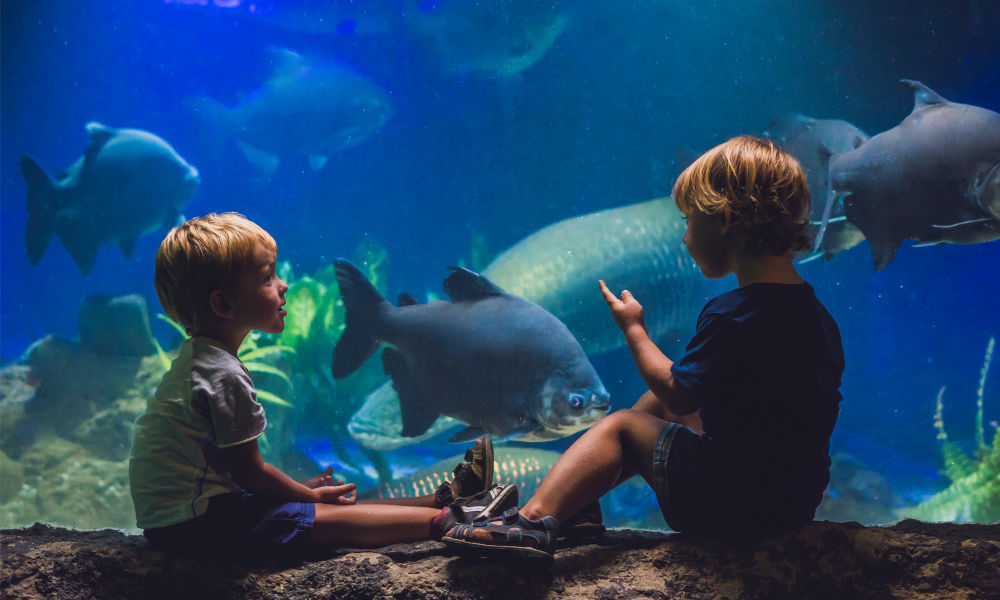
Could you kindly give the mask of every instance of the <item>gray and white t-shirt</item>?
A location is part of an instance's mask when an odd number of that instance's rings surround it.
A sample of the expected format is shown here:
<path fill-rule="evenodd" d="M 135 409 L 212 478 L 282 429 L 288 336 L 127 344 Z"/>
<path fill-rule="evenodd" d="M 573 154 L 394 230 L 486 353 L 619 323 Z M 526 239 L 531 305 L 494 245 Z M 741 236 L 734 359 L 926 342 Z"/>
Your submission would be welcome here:
<path fill-rule="evenodd" d="M 131 494 L 135 506 L 137 526 L 143 529 L 167 526 L 189 520 L 205 513 L 210 498 L 220 494 L 244 491 L 231 477 L 219 449 L 252 441 L 264 432 L 266 422 L 263 407 L 257 402 L 253 384 L 248 372 L 240 360 L 207 338 L 197 337 L 186 340 L 147 406 L 146 412 L 138 418 L 129 467 Z"/>

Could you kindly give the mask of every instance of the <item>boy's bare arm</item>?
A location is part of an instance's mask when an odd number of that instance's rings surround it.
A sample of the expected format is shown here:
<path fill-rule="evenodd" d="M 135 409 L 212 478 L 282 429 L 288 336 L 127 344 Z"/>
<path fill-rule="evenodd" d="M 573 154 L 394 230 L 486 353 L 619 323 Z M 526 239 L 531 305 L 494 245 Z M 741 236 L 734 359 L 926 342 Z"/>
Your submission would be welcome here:
<path fill-rule="evenodd" d="M 675 415 L 682 416 L 696 411 L 700 406 L 698 399 L 685 388 L 675 382 L 671 374 L 672 361 L 652 342 L 644 326 L 638 327 L 634 325 L 623 331 L 641 376 L 653 394 Z"/>
<path fill-rule="evenodd" d="M 685 388 L 675 382 L 671 374 L 672 361 L 657 347 L 649 337 L 644 321 L 642 307 L 628 290 L 624 290 L 620 299 L 611 292 L 603 281 L 599 281 L 599 286 L 616 322 L 622 330 L 642 378 L 652 392 L 671 412 L 677 415 L 685 415 L 695 411 L 701 406 L 699 400 Z"/>
<path fill-rule="evenodd" d="M 305 484 L 296 481 L 277 468 L 263 460 L 256 439 L 245 443 L 220 449 L 233 478 L 241 487 L 253 493 L 285 500 L 311 503 L 354 504 L 357 496 L 352 494 L 356 485 L 352 483 L 341 485 L 325 485 L 313 488 Z"/>

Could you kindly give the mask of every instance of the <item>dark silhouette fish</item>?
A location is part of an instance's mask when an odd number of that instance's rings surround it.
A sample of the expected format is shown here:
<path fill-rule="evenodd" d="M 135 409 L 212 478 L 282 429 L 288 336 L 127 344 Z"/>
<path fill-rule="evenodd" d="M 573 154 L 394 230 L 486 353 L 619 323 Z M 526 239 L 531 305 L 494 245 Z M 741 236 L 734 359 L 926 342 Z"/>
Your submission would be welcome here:
<path fill-rule="evenodd" d="M 828 201 L 831 193 L 829 183 L 829 160 L 832 155 L 852 151 L 871 138 L 867 134 L 852 124 L 842 120 L 830 119 L 818 119 L 796 114 L 771 120 L 764 133 L 797 159 L 805 172 L 812 202 L 811 218 L 814 242 L 813 248 L 802 253 L 799 258 L 822 257 L 826 260 L 862 242 L 865 238 L 858 229 L 846 219 L 842 204 Z"/>
<path fill-rule="evenodd" d="M 353 264 L 340 259 L 334 263 L 345 308 L 345 328 L 333 352 L 332 376 L 339 379 L 353 373 L 384 343 L 390 346 L 382 350 L 382 361 L 399 397 L 404 438 L 423 434 L 442 413 L 469 425 L 450 441 L 463 441 L 477 438 L 487 432 L 498 438 L 519 438 L 526 441 L 544 441 L 567 436 L 593 424 L 608 412 L 608 394 L 578 342 L 559 320 L 539 306 L 503 291 L 481 275 L 455 267 L 443 286 L 451 300 L 419 304 L 406 295 L 398 308 L 386 302 Z"/>
<path fill-rule="evenodd" d="M 387 93 L 351 65 L 343 61 L 311 62 L 293 51 L 282 48 L 271 48 L 270 52 L 274 66 L 273 74 L 263 85 L 233 107 L 228 108 L 209 98 L 188 98 L 187 104 L 215 121 L 223 132 L 233 136 L 244 155 L 265 175 L 277 170 L 281 156 L 295 153 L 307 155 L 311 169 L 319 170 L 326 164 L 329 155 L 361 143 L 382 126 L 392 113 Z"/>
<path fill-rule="evenodd" d="M 54 230 L 84 275 L 90 272 L 95 262 L 99 246 L 105 243 L 118 242 L 126 258 L 132 257 L 138 237 L 161 227 L 172 227 L 180 221 L 181 210 L 201 182 L 198 171 L 190 165 L 163 139 L 151 133 L 135 129 L 115 129 L 93 121 L 86 125 L 90 143 L 83 155 L 52 181 L 32 157 L 21 156 L 21 170 L 27 184 L 27 221 L 25 240 L 29 261 L 34 266 L 42 258 Z"/>
<path fill-rule="evenodd" d="M 897 126 L 875 136 L 854 150 L 830 157 L 829 175 L 834 197 L 843 199 L 846 216 L 868 239 L 876 271 L 890 264 L 903 240 L 912 239 L 923 245 L 947 243 L 966 244 L 992 241 L 1000 238 L 1000 114 L 980 107 L 950 102 L 920 82 L 903 79 L 904 84 L 914 91 L 914 110 Z"/>
<path fill-rule="evenodd" d="M 623 347 L 625 342 L 596 287 L 596 281 L 603 278 L 613 289 L 630 289 L 643 304 L 646 323 L 651 336 L 666 345 L 684 342 L 693 330 L 698 313 L 717 284 L 703 278 L 682 242 L 685 226 L 680 214 L 670 198 L 660 198 L 569 218 L 552 224 L 528 236 L 496 257 L 482 274 L 510 292 L 539 305 L 565 323 L 587 353 L 594 354 Z M 386 384 L 368 396 L 363 406 L 352 416 L 348 429 L 354 439 L 368 448 L 387 450 L 425 439 L 455 425 L 450 419 L 440 418 L 426 434 L 415 438 L 401 437 L 400 409 L 391 385 Z"/>

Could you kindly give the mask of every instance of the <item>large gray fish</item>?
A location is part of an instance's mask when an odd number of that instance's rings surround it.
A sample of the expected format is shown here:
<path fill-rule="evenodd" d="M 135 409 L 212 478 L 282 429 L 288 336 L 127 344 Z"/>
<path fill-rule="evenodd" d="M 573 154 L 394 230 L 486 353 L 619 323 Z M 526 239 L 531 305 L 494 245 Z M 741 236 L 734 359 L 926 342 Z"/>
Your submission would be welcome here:
<path fill-rule="evenodd" d="M 83 155 L 57 177 L 56 182 L 50 179 L 36 161 L 28 156 L 21 156 L 21 170 L 27 184 L 27 222 L 25 236 L 26 249 L 30 263 L 35 266 L 44 254 L 54 230 L 83 274 L 88 274 L 95 263 L 99 246 L 105 243 L 117 242 L 126 258 L 132 258 L 138 237 L 161 227 L 172 227 L 178 223 L 182 208 L 200 184 L 199 172 L 188 163 L 163 139 L 146 131 L 135 129 L 116 129 L 91 121 L 86 127 L 90 142 Z"/>
<path fill-rule="evenodd" d="M 285 48 L 270 48 L 275 71 L 261 87 L 230 109 L 209 98 L 188 99 L 189 105 L 216 121 L 223 131 L 234 136 L 241 151 L 265 175 L 277 170 L 281 156 L 295 153 L 308 155 L 310 167 L 319 171 L 325 164 L 329 155 L 361 143 L 384 124 L 391 114 L 390 102 L 385 91 L 351 65 L 343 61 L 321 62 L 308 62 L 300 55 Z"/>
<path fill-rule="evenodd" d="M 519 496 L 523 501 L 530 498 L 538 488 L 545 476 L 560 457 L 562 453 L 512 446 L 500 446 L 495 449 L 494 460 L 494 482 L 500 484 L 514 484 L 518 486 Z M 415 497 L 434 494 L 442 482 L 452 480 L 454 467 L 464 459 L 463 455 L 456 456 L 439 461 L 408 476 L 378 485 L 360 493 L 360 498 L 400 498 Z"/>
<path fill-rule="evenodd" d="M 468 424 L 450 441 L 467 441 L 488 433 L 498 438 L 519 438 L 525 441 L 544 441 L 564 437 L 590 426 L 606 414 L 609 406 L 607 392 L 576 339 L 557 318 L 535 304 L 503 291 L 481 275 L 454 266 L 443 287 L 452 300 L 418 304 L 407 296 L 398 308 L 385 301 L 358 269 L 344 259 L 334 262 L 345 310 L 345 328 L 333 352 L 332 374 L 337 380 L 354 372 L 384 343 L 391 345 L 382 350 L 383 364 L 399 396 L 403 437 L 422 435 L 442 413 Z"/>
<path fill-rule="evenodd" d="M 903 80 L 914 92 L 914 110 L 897 126 L 875 136 L 855 150 L 830 157 L 831 198 L 843 198 L 846 217 L 861 230 L 869 242 L 876 270 L 882 270 L 892 261 L 903 240 L 911 239 L 923 244 L 954 243 L 964 244 L 986 242 L 1000 238 L 1000 114 L 980 107 L 950 102 L 920 82 Z"/>
<path fill-rule="evenodd" d="M 613 291 L 628 289 L 642 303 L 647 327 L 652 338 L 671 343 L 687 339 L 711 288 L 688 253 L 682 240 L 686 225 L 671 198 L 661 198 L 570 218 L 550 225 L 528 236 L 495 258 L 482 274 L 510 292 L 535 302 L 562 320 L 590 355 L 623 347 L 624 340 L 597 288 L 597 280 L 602 278 Z"/>
<path fill-rule="evenodd" d="M 859 147 L 871 137 L 852 124 L 842 120 L 830 119 L 817 119 L 797 114 L 793 114 L 771 120 L 764 133 L 797 159 L 805 172 L 812 200 L 811 220 L 813 224 L 814 249 L 803 252 L 802 258 L 812 255 L 821 255 L 826 261 L 841 252 L 859 244 L 864 238 L 860 231 L 845 218 L 842 203 L 827 201 L 830 195 L 829 176 L 829 159 L 834 154 L 845 153 Z"/>
<path fill-rule="evenodd" d="M 703 278 L 682 241 L 685 225 L 672 200 L 662 198 L 574 217 L 552 224 L 527 237 L 501 254 L 484 270 L 483 275 L 509 291 L 541 306 L 565 323 L 589 355 L 624 347 L 624 340 L 597 289 L 596 281 L 603 278 L 613 290 L 630 289 L 643 304 L 646 323 L 653 338 L 669 344 L 685 341 L 693 330 L 697 316 L 708 297 L 716 290 L 712 283 Z M 391 384 L 385 384 L 367 397 L 365 403 L 352 417 L 348 426 L 349 432 L 358 443 L 373 449 L 387 450 L 426 439 L 456 425 L 451 419 L 441 418 L 423 436 L 403 438 L 399 404 Z"/>

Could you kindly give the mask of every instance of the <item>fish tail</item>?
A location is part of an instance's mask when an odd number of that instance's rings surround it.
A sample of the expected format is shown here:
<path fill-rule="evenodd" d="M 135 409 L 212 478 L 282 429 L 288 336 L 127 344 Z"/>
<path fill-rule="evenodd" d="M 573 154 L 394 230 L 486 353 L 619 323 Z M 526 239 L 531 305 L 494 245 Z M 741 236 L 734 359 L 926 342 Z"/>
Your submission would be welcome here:
<path fill-rule="evenodd" d="M 344 259 L 338 259 L 334 263 L 341 296 L 345 307 L 345 328 L 334 349 L 332 364 L 332 373 L 335 379 L 344 378 L 356 371 L 378 348 L 380 343 L 375 334 L 377 325 L 381 318 L 380 312 L 389 304 L 354 265 Z"/>
<path fill-rule="evenodd" d="M 35 160 L 24 154 L 20 161 L 21 170 L 27 185 L 27 208 L 28 218 L 25 235 L 25 242 L 29 260 L 32 265 L 37 265 L 44 253 L 50 240 L 53 229 L 53 217 L 48 207 L 48 200 L 54 188 L 53 182 Z"/>

